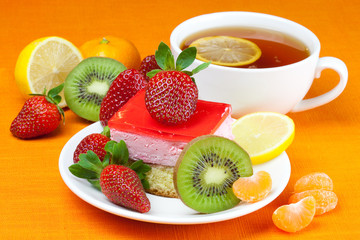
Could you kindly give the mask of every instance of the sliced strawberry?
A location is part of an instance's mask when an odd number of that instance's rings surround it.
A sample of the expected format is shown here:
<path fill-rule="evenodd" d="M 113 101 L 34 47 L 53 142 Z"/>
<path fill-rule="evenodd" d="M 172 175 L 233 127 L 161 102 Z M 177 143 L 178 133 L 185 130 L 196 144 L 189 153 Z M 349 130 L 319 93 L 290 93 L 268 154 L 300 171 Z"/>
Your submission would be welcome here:
<path fill-rule="evenodd" d="M 108 121 L 124 104 L 140 90 L 144 89 L 147 83 L 144 78 L 142 74 L 140 74 L 137 70 L 133 69 L 127 69 L 119 74 L 119 76 L 114 80 L 109 89 L 105 97 L 103 98 L 100 110 L 100 120 L 102 125 L 106 126 Z"/>

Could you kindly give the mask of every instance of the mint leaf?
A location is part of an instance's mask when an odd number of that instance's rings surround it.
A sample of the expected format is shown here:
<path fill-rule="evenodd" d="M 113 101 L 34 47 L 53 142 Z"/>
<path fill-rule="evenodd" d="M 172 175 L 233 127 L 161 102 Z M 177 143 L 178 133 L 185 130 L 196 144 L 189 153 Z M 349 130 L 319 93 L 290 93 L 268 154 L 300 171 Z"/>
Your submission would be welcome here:
<path fill-rule="evenodd" d="M 190 47 L 182 51 L 179 55 L 176 61 L 176 70 L 180 71 L 190 66 L 194 61 L 196 57 L 197 51 L 198 50 L 194 47 Z"/>

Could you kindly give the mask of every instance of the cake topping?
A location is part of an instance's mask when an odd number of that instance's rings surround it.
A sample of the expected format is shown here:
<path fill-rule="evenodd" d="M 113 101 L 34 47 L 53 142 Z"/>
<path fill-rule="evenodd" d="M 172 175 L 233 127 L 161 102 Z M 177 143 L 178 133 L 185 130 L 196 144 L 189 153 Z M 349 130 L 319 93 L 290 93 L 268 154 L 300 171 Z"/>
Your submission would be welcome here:
<path fill-rule="evenodd" d="M 145 95 L 145 90 L 140 90 L 137 94 L 126 103 L 108 122 L 110 129 L 143 135 L 146 135 L 162 139 L 177 141 L 183 141 L 187 142 L 198 136 L 208 134 L 214 134 L 215 132 L 224 121 L 231 113 L 231 105 L 223 103 L 211 102 L 202 100 L 198 100 L 196 109 L 191 119 L 185 123 L 179 126 L 169 125 L 165 125 L 152 118 L 146 110 L 144 99 Z"/>
<path fill-rule="evenodd" d="M 187 48 L 180 54 L 175 63 L 174 58 L 169 47 L 165 43 L 161 42 L 155 54 L 155 58 L 157 63 L 161 69 L 153 70 L 147 74 L 150 79 L 146 88 L 145 100 L 146 108 L 152 117 L 163 124 L 170 125 L 179 125 L 188 121 L 193 115 L 195 111 L 198 98 L 198 90 L 194 80 L 191 76 L 207 67 L 211 62 L 204 63 L 191 71 L 184 71 L 184 69 L 190 66 L 195 59 L 197 51 L 195 47 Z"/>

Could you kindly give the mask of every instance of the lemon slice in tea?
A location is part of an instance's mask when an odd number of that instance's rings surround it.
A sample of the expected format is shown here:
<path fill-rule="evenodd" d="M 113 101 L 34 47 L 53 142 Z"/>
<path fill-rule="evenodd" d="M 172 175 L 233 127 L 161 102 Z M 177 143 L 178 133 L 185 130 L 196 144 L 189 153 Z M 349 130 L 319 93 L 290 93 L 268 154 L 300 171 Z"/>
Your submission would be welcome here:
<path fill-rule="evenodd" d="M 189 47 L 193 47 L 193 46 L 197 48 L 197 54 L 196 58 L 202 61 L 206 62 L 210 61 L 214 64 L 223 66 L 236 67 L 248 65 L 254 62 L 259 59 L 261 55 L 261 51 L 259 47 L 254 43 L 248 40 L 240 38 L 227 36 L 212 36 L 200 38 L 191 43 Z"/>

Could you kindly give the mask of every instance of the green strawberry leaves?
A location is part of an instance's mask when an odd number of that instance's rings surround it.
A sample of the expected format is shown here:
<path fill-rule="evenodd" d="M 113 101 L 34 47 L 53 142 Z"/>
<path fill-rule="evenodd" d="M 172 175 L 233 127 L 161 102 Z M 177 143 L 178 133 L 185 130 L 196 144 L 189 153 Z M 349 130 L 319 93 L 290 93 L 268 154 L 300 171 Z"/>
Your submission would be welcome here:
<path fill-rule="evenodd" d="M 145 189 L 149 189 L 149 184 L 146 178 L 146 172 L 151 171 L 151 166 L 144 164 L 142 160 L 136 161 L 132 163 L 129 162 L 129 154 L 128 149 L 125 142 L 122 139 L 120 142 L 110 141 L 106 144 L 104 149 L 107 153 L 102 163 L 99 158 L 94 152 L 89 150 L 86 154 L 79 154 L 80 161 L 74 164 L 69 167 L 69 171 L 75 176 L 81 178 L 86 179 L 96 188 L 101 190 L 99 182 L 100 175 L 103 169 L 110 164 L 122 165 L 130 168 L 136 172 L 140 179 Z"/>
<path fill-rule="evenodd" d="M 42 94 L 30 94 L 30 96 L 44 96 L 49 103 L 55 104 L 57 108 L 63 119 L 63 123 L 65 120 L 65 115 L 63 109 L 57 105 L 61 102 L 62 97 L 58 94 L 63 90 L 64 86 L 64 83 L 63 83 L 58 86 L 53 88 L 47 93 L 46 92 L 46 88 L 44 88 L 44 90 Z"/>
<path fill-rule="evenodd" d="M 183 70 L 191 65 L 194 61 L 196 57 L 197 51 L 198 50 L 194 47 L 190 47 L 182 51 L 179 55 L 176 61 L 176 70 L 180 71 Z"/>
<path fill-rule="evenodd" d="M 200 65 L 191 71 L 187 71 L 183 70 L 188 67 L 194 62 L 196 58 L 197 50 L 195 47 L 191 47 L 187 48 L 180 53 L 175 63 L 173 55 L 170 48 L 163 42 L 161 42 L 158 47 L 158 48 L 155 52 L 155 58 L 157 63 L 161 69 L 155 69 L 147 73 L 147 77 L 151 78 L 161 71 L 169 71 L 174 70 L 183 72 L 190 76 L 192 76 L 197 73 L 206 68 L 211 64 L 211 62 L 207 62 Z"/>

